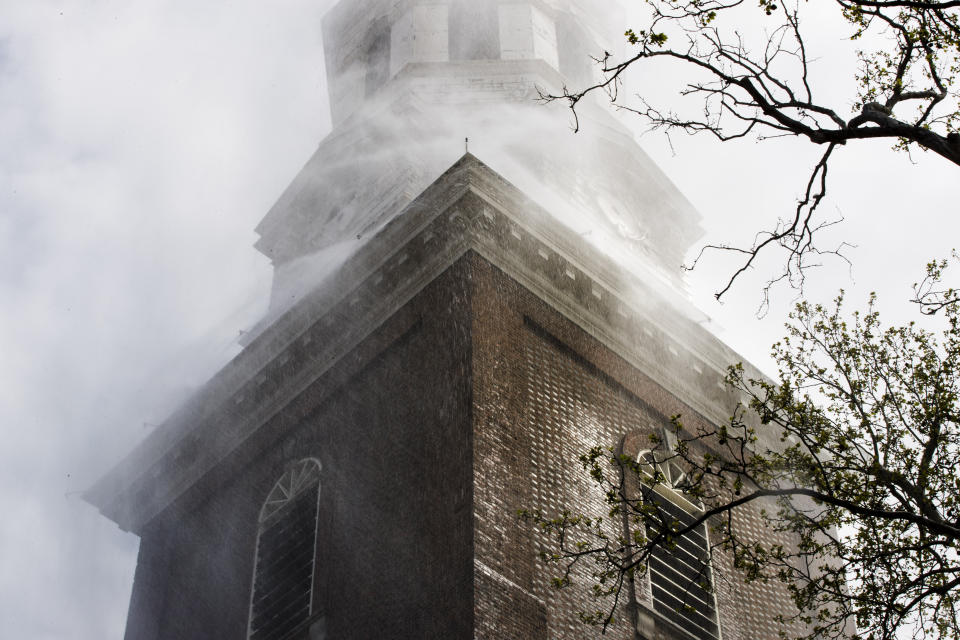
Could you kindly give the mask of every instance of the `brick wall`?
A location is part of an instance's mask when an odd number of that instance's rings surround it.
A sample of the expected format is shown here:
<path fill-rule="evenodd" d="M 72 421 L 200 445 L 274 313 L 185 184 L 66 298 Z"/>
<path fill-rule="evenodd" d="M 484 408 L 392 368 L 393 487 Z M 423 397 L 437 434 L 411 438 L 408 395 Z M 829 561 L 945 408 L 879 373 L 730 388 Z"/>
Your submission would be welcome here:
<path fill-rule="evenodd" d="M 626 433 L 654 429 L 678 412 L 692 428 L 703 418 L 656 383 L 656 371 L 643 374 L 477 254 L 468 252 L 256 431 L 253 436 L 145 528 L 127 630 L 127 639 L 245 638 L 259 508 L 288 463 L 311 456 L 323 463 L 314 609 L 325 618 L 327 638 L 486 638 L 527 640 L 591 637 L 595 633 L 578 622 L 577 612 L 597 607 L 580 589 L 557 592 L 548 585 L 553 572 L 536 558 L 540 540 L 516 518 L 519 507 L 555 510 L 567 505 L 602 516 L 603 501 L 580 467 L 576 457 L 594 445 L 615 446 Z M 786 605 L 778 585 L 719 585 L 720 617 L 724 639 L 759 640 L 777 636 L 766 615 Z M 763 530 L 755 513 L 741 517 L 744 529 Z M 606 638 L 633 638 L 625 623 L 609 631 Z M 661 626 L 651 637 L 666 637 Z"/>
<path fill-rule="evenodd" d="M 559 592 L 548 583 L 557 571 L 536 559 L 537 549 L 547 540 L 517 520 L 517 509 L 532 508 L 555 514 L 565 507 L 593 516 L 607 517 L 604 498 L 577 458 L 594 446 L 616 447 L 627 433 L 650 433 L 669 423 L 670 415 L 680 414 L 692 429 L 705 419 L 655 383 L 656 372 L 641 373 L 489 263 L 474 258 L 474 359 L 476 395 L 474 420 L 475 520 L 476 564 L 495 573 L 501 587 L 486 590 L 490 575 L 476 572 L 476 638 L 579 638 L 600 636 L 580 623 L 578 613 L 600 608 L 587 591 L 593 583 L 585 570 L 574 574 L 575 585 Z M 726 558 L 720 558 L 715 568 L 734 582 L 716 584 L 720 623 L 724 639 L 759 640 L 778 637 L 772 614 L 791 611 L 786 591 L 778 582 L 741 584 Z M 735 519 L 742 532 L 768 536 L 757 510 L 744 510 Z M 633 638 L 629 612 L 622 606 L 617 615 L 621 622 L 607 631 L 607 638 Z M 649 637 L 673 638 L 668 627 L 661 621 Z M 648 602 L 644 584 L 639 584 L 637 598 Z"/>

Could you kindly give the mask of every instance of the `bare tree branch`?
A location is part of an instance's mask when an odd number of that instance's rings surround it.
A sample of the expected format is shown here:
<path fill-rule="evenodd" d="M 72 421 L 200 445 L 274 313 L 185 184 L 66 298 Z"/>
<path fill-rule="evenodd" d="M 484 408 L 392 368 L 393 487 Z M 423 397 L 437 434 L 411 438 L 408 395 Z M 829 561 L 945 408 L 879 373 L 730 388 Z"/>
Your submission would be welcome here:
<path fill-rule="evenodd" d="M 720 300 L 761 255 L 778 249 L 783 254 L 781 272 L 770 277 L 763 293 L 766 301 L 772 285 L 781 281 L 802 288 L 803 274 L 823 254 L 839 255 L 841 249 L 819 250 L 815 233 L 826 226 L 817 215 L 818 206 L 826 195 L 828 162 L 837 147 L 862 140 L 887 139 L 903 150 L 916 145 L 960 167 L 960 106 L 954 81 L 960 69 L 960 0 L 833 0 L 839 15 L 852 29 L 851 41 L 868 35 L 887 46 L 876 51 L 860 51 L 861 70 L 850 82 L 857 94 L 854 114 L 841 115 L 848 107 L 834 107 L 815 96 L 801 16 L 805 3 L 761 0 L 760 7 L 771 20 L 780 20 L 759 48 L 752 50 L 735 28 L 753 8 L 741 0 L 650 0 L 651 16 L 645 29 L 625 32 L 637 52 L 619 62 L 608 54 L 598 61 L 604 77 L 588 87 L 540 97 L 545 101 L 564 100 L 574 112 L 574 128 L 578 128 L 577 108 L 585 97 L 599 91 L 620 108 L 638 115 L 653 129 L 678 130 L 691 134 L 707 133 L 724 142 L 755 134 L 761 139 L 791 135 L 827 147 L 808 180 L 806 192 L 792 218 L 760 233 L 751 245 L 713 244 L 704 247 L 689 268 L 696 266 L 706 251 L 727 251 L 743 255 L 743 262 L 715 293 Z M 686 67 L 693 78 L 680 95 L 700 102 L 700 113 L 682 115 L 651 105 L 642 95 L 636 108 L 620 91 L 629 70 L 668 59 Z M 895 115 L 894 110 L 915 107 L 913 115 Z"/>

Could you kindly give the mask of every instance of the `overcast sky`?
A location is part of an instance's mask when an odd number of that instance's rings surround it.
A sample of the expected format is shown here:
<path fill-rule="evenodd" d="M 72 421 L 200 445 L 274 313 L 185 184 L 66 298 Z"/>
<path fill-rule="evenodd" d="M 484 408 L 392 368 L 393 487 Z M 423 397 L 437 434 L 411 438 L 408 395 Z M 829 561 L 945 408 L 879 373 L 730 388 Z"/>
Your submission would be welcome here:
<path fill-rule="evenodd" d="M 252 248 L 254 227 L 329 129 L 320 34 L 324 0 L 201 2 L 182 0 L 0 0 L 0 424 L 4 430 L 0 454 L 0 637 L 101 639 L 121 638 L 138 542 L 77 497 L 189 393 L 236 353 L 235 337 L 265 309 L 271 272 L 267 261 Z M 891 317 L 908 318 L 909 285 L 920 277 L 925 260 L 944 255 L 957 244 L 957 169 L 933 157 L 890 154 L 884 142 L 842 150 L 832 167 L 833 195 L 825 207 L 847 218 L 834 237 L 855 243 L 853 275 L 839 263 L 814 276 L 807 296 L 827 301 L 842 285 L 856 302 L 877 289 Z M 660 135 L 647 135 L 640 142 L 701 211 L 710 241 L 741 240 L 757 221 L 774 219 L 792 206 L 817 151 L 792 141 L 722 145 L 707 139 L 674 137 L 672 149 Z M 708 295 L 728 268 L 718 261 L 708 263 L 691 278 L 694 301 L 716 319 L 716 330 L 748 358 L 769 369 L 765 354 L 778 335 L 792 294 L 782 291 L 768 317 L 757 319 L 758 283 L 745 282 L 722 308 Z M 853 98 L 845 82 L 853 61 L 840 56 L 842 32 L 818 31 L 827 89 Z M 641 86 L 659 86 L 662 77 L 638 77 Z"/>

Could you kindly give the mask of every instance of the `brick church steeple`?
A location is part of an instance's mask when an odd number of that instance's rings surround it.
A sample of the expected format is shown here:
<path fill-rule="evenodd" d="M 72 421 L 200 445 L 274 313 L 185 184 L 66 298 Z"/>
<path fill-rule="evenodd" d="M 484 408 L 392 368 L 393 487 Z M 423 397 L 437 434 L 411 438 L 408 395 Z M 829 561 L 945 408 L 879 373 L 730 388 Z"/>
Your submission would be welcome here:
<path fill-rule="evenodd" d="M 734 402 L 721 383 L 726 365 L 741 359 L 704 330 L 683 292 L 677 265 L 699 233 L 696 213 L 612 116 L 599 105 L 584 105 L 585 133 L 568 136 L 568 114 L 535 103 L 536 90 L 555 91 L 590 79 L 588 54 L 601 51 L 608 28 L 585 0 L 342 0 L 323 21 L 334 129 L 259 225 L 257 246 L 275 265 L 271 308 L 238 355 L 86 495 L 104 514 L 142 538 L 126 633 L 127 640 L 214 638 L 300 640 L 328 638 L 549 639 L 585 637 L 576 612 L 596 606 L 585 593 L 550 589 L 550 571 L 537 561 L 538 537 L 516 521 L 516 509 L 580 504 L 585 511 L 604 509 L 576 459 L 585 449 L 644 438 L 681 413 L 692 426 L 725 421 Z M 608 632 L 613 638 L 756 639 L 776 637 L 776 628 L 753 606 L 763 598 L 778 607 L 788 599 L 773 586 L 718 590 L 693 614 L 674 606 L 675 581 L 651 570 L 622 606 L 625 623 Z M 662 560 L 682 575 L 683 559 Z"/>

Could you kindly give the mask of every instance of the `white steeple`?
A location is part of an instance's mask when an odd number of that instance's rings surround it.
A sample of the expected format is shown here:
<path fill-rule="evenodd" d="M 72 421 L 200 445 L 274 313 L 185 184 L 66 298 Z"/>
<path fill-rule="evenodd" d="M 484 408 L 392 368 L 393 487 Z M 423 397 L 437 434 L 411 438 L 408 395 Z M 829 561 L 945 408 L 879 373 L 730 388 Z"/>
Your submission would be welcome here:
<path fill-rule="evenodd" d="M 673 287 L 682 287 L 679 272 L 684 253 L 700 233 L 697 214 L 634 141 L 633 137 L 601 103 L 584 102 L 580 110 L 582 132 L 571 133 L 569 112 L 561 104 L 542 105 L 538 91 L 557 93 L 565 86 L 581 86 L 597 76 L 595 58 L 622 42 L 623 19 L 604 2 L 600 11 L 589 0 L 342 0 L 324 17 L 323 30 L 333 131 L 258 227 L 258 247 L 275 265 L 274 308 L 292 295 L 290 289 L 317 275 L 308 271 L 329 269 L 329 262 L 371 236 L 458 158 L 468 136 L 472 152 L 585 238 L 623 261 L 626 269 L 645 272 Z"/>

